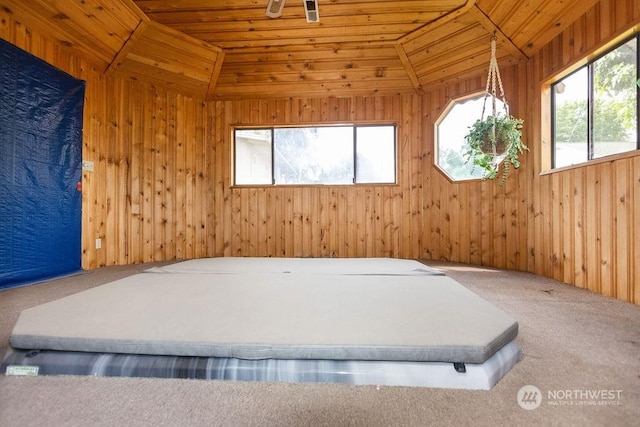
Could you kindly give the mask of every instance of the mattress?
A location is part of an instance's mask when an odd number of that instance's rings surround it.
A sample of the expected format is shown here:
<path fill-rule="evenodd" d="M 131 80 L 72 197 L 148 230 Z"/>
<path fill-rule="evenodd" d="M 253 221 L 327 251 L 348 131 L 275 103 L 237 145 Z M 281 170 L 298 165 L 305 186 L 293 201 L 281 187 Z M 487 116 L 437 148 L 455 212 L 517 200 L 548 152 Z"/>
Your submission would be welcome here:
<path fill-rule="evenodd" d="M 514 341 L 518 332 L 518 321 L 442 273 L 416 261 L 381 258 L 355 259 L 231 258 L 212 258 L 191 260 L 160 267 L 22 311 L 10 337 L 11 348 L 2 365 L 7 374 L 25 373 L 91 375 L 170 376 L 223 379 L 344 382 L 355 384 L 411 385 L 481 389 L 491 388 L 520 358 L 520 348 Z"/>

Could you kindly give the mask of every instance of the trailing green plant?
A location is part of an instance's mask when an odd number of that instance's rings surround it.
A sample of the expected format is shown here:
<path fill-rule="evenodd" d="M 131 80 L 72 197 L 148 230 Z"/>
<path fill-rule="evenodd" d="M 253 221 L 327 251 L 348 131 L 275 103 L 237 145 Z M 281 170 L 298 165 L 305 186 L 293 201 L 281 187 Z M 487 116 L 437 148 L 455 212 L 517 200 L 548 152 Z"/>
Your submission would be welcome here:
<path fill-rule="evenodd" d="M 478 167 L 484 171 L 483 179 L 494 179 L 498 177 L 500 164 L 502 164 L 502 170 L 500 183 L 502 187 L 512 168 L 518 169 L 520 165 L 519 157 L 528 147 L 522 142 L 522 132 L 523 120 L 512 116 L 509 113 L 496 57 L 496 45 L 497 39 L 495 31 L 491 39 L 491 54 L 483 107 L 481 118 L 470 127 L 465 139 L 469 147 L 465 155 L 467 162 L 471 161 L 474 168 Z M 497 92 L 499 88 L 505 113 L 497 113 L 496 108 Z M 486 101 L 491 98 L 491 114 L 485 117 Z"/>
<path fill-rule="evenodd" d="M 496 179 L 500 174 L 500 183 L 502 187 L 512 168 L 516 169 L 520 167 L 519 157 L 525 150 L 529 150 L 522 140 L 522 134 L 523 120 L 507 114 L 490 115 L 483 119 L 479 119 L 470 127 L 465 139 L 468 145 L 468 150 L 464 153 L 468 163 L 472 162 L 473 168 L 478 167 L 484 172 L 483 179 Z M 498 174 L 500 165 L 502 163 L 502 173 Z"/>

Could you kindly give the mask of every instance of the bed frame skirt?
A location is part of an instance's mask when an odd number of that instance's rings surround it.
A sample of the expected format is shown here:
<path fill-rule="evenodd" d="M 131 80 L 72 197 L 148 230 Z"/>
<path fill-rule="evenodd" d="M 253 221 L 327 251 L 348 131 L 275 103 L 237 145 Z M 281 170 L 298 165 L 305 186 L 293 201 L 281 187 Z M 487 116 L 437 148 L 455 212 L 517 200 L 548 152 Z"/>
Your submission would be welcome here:
<path fill-rule="evenodd" d="M 250 360 L 231 358 L 86 353 L 82 352 L 9 350 L 1 368 L 6 375 L 72 375 L 118 377 L 186 378 L 195 379 L 308 383 L 338 383 L 358 385 L 399 386 L 489 390 L 518 362 L 521 356 L 521 349 L 513 340 L 482 364 L 458 364 L 439 362 L 362 361 L 342 360 L 292 360 L 274 359 Z"/>

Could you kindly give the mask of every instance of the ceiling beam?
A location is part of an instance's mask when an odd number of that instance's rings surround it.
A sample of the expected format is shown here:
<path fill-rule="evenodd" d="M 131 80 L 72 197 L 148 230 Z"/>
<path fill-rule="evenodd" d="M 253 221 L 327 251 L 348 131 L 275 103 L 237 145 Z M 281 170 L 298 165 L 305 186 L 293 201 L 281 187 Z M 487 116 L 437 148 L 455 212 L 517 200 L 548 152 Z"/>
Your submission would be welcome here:
<path fill-rule="evenodd" d="M 500 28 L 478 7 L 476 5 L 467 12 L 482 25 L 486 29 L 492 34 L 496 34 L 496 41 L 512 55 L 520 61 L 528 59 L 528 56 L 514 44 L 510 38 L 502 32 Z"/>
<path fill-rule="evenodd" d="M 407 55 L 404 45 L 406 43 L 429 32 L 432 28 L 440 26 L 466 13 L 470 10 L 475 7 L 476 0 L 468 0 L 465 4 L 426 24 L 398 39 L 395 44 L 397 53 L 400 60 L 404 66 L 411 81 L 417 93 L 423 93 L 424 90 L 414 69 Z"/>
<path fill-rule="evenodd" d="M 395 47 L 399 57 L 417 94 L 421 95 L 424 94 L 424 90 L 414 69 L 411 64 L 402 44 L 396 42 Z"/>

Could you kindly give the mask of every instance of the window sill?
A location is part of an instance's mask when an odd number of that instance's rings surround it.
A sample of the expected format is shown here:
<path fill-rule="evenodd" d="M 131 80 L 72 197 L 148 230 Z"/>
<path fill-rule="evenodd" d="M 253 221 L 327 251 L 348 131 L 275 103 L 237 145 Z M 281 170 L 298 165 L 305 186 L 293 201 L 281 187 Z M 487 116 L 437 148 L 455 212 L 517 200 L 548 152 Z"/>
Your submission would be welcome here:
<path fill-rule="evenodd" d="M 616 161 L 629 158 L 640 157 L 640 150 L 631 151 L 617 154 L 601 157 L 596 159 L 590 160 L 586 162 L 543 171 L 538 175 L 542 176 L 582 168 L 605 163 L 612 163 Z"/>

